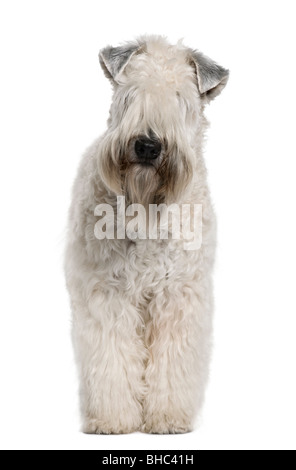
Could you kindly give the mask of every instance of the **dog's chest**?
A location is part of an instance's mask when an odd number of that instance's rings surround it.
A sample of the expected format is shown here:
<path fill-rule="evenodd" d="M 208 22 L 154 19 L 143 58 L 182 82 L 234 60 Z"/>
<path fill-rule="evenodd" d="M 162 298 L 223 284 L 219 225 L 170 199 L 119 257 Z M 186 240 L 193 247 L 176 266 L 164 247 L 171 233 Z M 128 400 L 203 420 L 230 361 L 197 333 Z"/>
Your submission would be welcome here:
<path fill-rule="evenodd" d="M 141 292 L 144 293 L 144 297 L 148 297 L 161 288 L 165 288 L 166 285 L 173 282 L 182 276 L 188 268 L 185 258 L 187 253 L 182 250 L 174 249 L 169 242 L 152 241 L 146 240 L 131 245 L 128 254 L 126 262 L 126 269 L 129 275 L 129 280 L 133 280 L 132 284 L 134 288 L 134 293 L 137 297 Z"/>

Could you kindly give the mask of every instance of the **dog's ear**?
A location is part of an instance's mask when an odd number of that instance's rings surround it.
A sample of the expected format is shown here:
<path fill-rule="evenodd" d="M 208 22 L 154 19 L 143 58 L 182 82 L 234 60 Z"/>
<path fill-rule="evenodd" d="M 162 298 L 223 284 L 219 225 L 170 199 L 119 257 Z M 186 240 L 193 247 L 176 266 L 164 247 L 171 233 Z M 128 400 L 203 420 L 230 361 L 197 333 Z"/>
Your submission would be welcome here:
<path fill-rule="evenodd" d="M 142 46 L 138 44 L 133 43 L 118 47 L 113 47 L 109 46 L 100 51 L 99 55 L 100 63 L 105 74 L 112 82 L 116 82 L 120 74 L 125 68 L 134 54 L 140 50 Z"/>
<path fill-rule="evenodd" d="M 190 58 L 196 70 L 197 77 L 199 89 L 200 93 L 202 97 L 206 97 L 207 100 L 210 101 L 220 94 L 226 85 L 228 81 L 229 75 L 229 71 L 219 65 L 209 58 L 198 51 L 191 51 Z"/>

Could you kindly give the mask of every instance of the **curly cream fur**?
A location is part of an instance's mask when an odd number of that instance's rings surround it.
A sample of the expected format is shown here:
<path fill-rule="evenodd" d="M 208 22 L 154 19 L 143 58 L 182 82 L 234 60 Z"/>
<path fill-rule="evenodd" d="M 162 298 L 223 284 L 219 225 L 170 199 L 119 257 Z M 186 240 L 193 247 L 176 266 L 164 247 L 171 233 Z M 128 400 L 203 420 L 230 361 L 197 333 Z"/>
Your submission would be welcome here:
<path fill-rule="evenodd" d="M 212 320 L 212 274 L 215 246 L 215 219 L 211 205 L 202 150 L 203 136 L 206 126 L 203 110 L 207 100 L 206 94 L 200 92 L 199 77 L 191 51 L 180 43 L 172 47 L 163 37 L 144 37 L 132 45 L 129 59 L 115 72 L 116 63 L 106 65 L 106 61 L 113 59 L 110 50 L 101 53 L 101 62 L 114 86 L 114 96 L 106 133 L 90 147 L 83 158 L 73 190 L 73 200 L 70 212 L 68 243 L 66 255 L 66 275 L 73 313 L 73 339 L 80 379 L 83 431 L 87 433 L 129 433 L 139 430 L 152 433 L 184 433 L 193 429 L 194 420 L 203 403 L 211 350 Z M 125 195 L 129 203 L 154 203 L 203 204 L 203 242 L 200 251 L 185 251 L 180 240 L 96 240 L 93 230 L 97 221 L 93 211 L 98 204 L 107 203 L 115 208 L 118 195 Z M 164 143 L 159 170 L 129 164 L 127 157 L 131 154 L 135 138 L 139 135 L 148 135 L 152 132 Z"/>

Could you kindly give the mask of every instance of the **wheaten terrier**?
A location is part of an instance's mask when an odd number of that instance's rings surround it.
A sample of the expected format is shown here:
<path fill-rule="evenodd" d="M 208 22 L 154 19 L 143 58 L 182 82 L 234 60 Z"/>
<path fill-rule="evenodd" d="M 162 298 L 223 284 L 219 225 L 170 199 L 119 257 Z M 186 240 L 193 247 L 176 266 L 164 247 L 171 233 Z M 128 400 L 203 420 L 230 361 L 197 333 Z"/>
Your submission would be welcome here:
<path fill-rule="evenodd" d="M 185 47 L 181 42 L 173 46 L 163 37 L 149 36 L 117 48 L 107 47 L 100 52 L 100 63 L 114 90 L 107 132 L 88 149 L 83 158 L 73 190 L 73 201 L 70 211 L 68 240 L 66 256 L 66 275 L 73 313 L 73 339 L 80 380 L 83 431 L 87 433 L 127 433 L 138 431 L 153 433 L 184 433 L 192 430 L 195 418 L 203 402 L 211 352 L 212 316 L 212 272 L 215 249 L 215 221 L 207 183 L 207 174 L 202 152 L 203 138 L 207 125 L 204 115 L 204 106 L 221 92 L 228 80 L 228 71 L 197 51 Z M 196 207 L 202 208 L 202 227 L 198 224 L 199 235 L 195 223 L 200 214 Z M 182 211 L 182 219 L 178 230 L 178 217 Z M 191 242 L 187 236 L 188 230 L 194 236 Z M 182 231 L 187 224 L 187 232 Z"/>

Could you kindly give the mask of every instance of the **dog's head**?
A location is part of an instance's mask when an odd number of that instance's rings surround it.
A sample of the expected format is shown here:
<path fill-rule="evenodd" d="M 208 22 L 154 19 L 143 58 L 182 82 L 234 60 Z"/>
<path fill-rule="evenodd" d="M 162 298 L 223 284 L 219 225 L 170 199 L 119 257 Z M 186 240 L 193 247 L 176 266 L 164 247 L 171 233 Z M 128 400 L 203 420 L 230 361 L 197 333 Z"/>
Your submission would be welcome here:
<path fill-rule="evenodd" d="M 197 163 L 196 148 L 200 145 L 204 120 L 202 111 L 205 103 L 210 101 L 221 92 L 228 80 L 228 71 L 198 52 L 187 48 L 180 43 L 172 47 L 163 37 L 142 37 L 136 42 L 115 48 L 107 47 L 100 52 L 100 63 L 107 77 L 111 80 L 114 90 L 113 102 L 111 107 L 108 130 L 103 138 L 101 145 L 101 153 L 99 162 L 101 175 L 107 187 L 118 194 L 124 194 L 131 203 L 143 203 L 178 202 L 185 190 L 189 188 Z"/>

